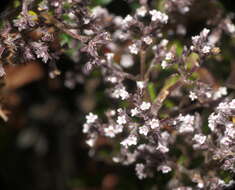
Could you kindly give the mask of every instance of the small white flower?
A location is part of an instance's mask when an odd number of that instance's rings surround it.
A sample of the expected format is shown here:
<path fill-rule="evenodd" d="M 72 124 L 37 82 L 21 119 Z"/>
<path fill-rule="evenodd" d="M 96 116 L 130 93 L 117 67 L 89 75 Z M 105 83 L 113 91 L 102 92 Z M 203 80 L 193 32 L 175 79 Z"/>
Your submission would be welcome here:
<path fill-rule="evenodd" d="M 166 14 L 156 10 L 152 10 L 149 12 L 151 16 L 151 20 L 153 21 L 157 21 L 162 23 L 167 24 L 168 20 L 168 15 L 166 15 Z"/>
<path fill-rule="evenodd" d="M 146 111 L 147 110 L 151 107 L 151 103 L 147 102 L 144 101 L 140 106 L 140 108 L 142 111 Z"/>
<path fill-rule="evenodd" d="M 210 30 L 206 28 L 205 27 L 201 33 L 201 34 L 205 39 L 207 37 L 210 31 Z"/>
<path fill-rule="evenodd" d="M 113 162 L 118 163 L 120 162 L 120 158 L 116 157 L 114 157 L 112 158 Z"/>
<path fill-rule="evenodd" d="M 149 128 L 146 126 L 141 126 L 143 127 L 139 127 L 139 133 L 145 136 L 147 136 L 148 132 L 149 132 Z"/>
<path fill-rule="evenodd" d="M 179 133 L 186 133 L 193 132 L 194 130 L 194 123 L 195 117 L 188 114 L 184 116 L 183 116 L 180 114 L 178 118 L 180 122 L 181 120 L 182 124 L 181 122 L 179 129 Z"/>
<path fill-rule="evenodd" d="M 183 7 L 179 9 L 182 14 L 184 14 L 188 12 L 190 11 L 188 10 L 190 10 L 188 6 L 184 6 L 186 7 Z"/>
<path fill-rule="evenodd" d="M 118 82 L 118 81 L 117 77 L 111 76 L 109 77 L 106 78 L 106 79 L 108 82 L 113 83 L 113 84 Z"/>
<path fill-rule="evenodd" d="M 91 138 L 87 140 L 86 139 L 86 144 L 90 146 L 90 147 L 94 147 L 96 140 L 96 138 Z"/>
<path fill-rule="evenodd" d="M 121 125 L 126 124 L 127 123 L 126 118 L 126 116 L 124 115 L 120 116 L 118 116 L 117 121 L 118 124 Z"/>
<path fill-rule="evenodd" d="M 229 146 L 232 142 L 232 141 L 229 137 L 225 136 L 222 138 L 221 137 L 220 143 L 225 146 Z"/>
<path fill-rule="evenodd" d="M 126 148 L 128 148 L 128 146 L 136 145 L 137 143 L 137 137 L 133 135 L 131 135 L 128 137 L 120 143 L 122 145 Z"/>
<path fill-rule="evenodd" d="M 140 8 L 136 9 L 136 14 L 141 17 L 144 17 L 146 15 L 147 11 L 147 10 L 145 6 L 141 6 Z"/>
<path fill-rule="evenodd" d="M 131 116 L 133 117 L 137 115 L 138 113 L 139 115 L 139 110 L 136 108 L 132 109 L 131 110 Z"/>
<path fill-rule="evenodd" d="M 123 23 L 123 18 L 120 16 L 115 16 L 113 20 L 113 21 L 117 26 L 121 26 Z"/>
<path fill-rule="evenodd" d="M 162 165 L 158 167 L 158 170 L 161 170 L 163 174 L 168 173 L 173 170 L 168 166 L 166 165 Z"/>
<path fill-rule="evenodd" d="M 115 110 L 110 110 L 110 112 L 109 112 L 111 116 L 115 116 L 116 112 Z"/>
<path fill-rule="evenodd" d="M 130 15 L 128 15 L 124 18 L 123 23 L 125 25 L 127 25 L 134 20 L 132 16 Z"/>
<path fill-rule="evenodd" d="M 168 61 L 172 60 L 174 56 L 172 52 L 168 52 L 165 57 L 165 60 Z"/>
<path fill-rule="evenodd" d="M 222 97 L 223 96 L 227 95 L 227 88 L 225 87 L 221 87 L 214 93 L 213 98 L 215 100 L 216 100 Z"/>
<path fill-rule="evenodd" d="M 149 36 L 147 36 L 143 38 L 143 41 L 148 45 L 152 44 L 153 41 L 151 37 Z"/>
<path fill-rule="evenodd" d="M 160 42 L 160 46 L 164 46 L 164 47 L 168 45 L 169 41 L 170 40 L 164 39 Z"/>
<path fill-rule="evenodd" d="M 234 33 L 235 31 L 235 25 L 230 22 L 227 22 L 226 27 L 227 25 L 227 28 L 230 33 Z"/>
<path fill-rule="evenodd" d="M 118 134 L 123 132 L 123 125 L 116 125 L 115 124 L 114 129 L 115 134 Z"/>
<path fill-rule="evenodd" d="M 111 61 L 113 59 L 114 55 L 114 53 L 106 53 L 105 56 L 106 56 L 108 61 Z"/>
<path fill-rule="evenodd" d="M 210 92 L 206 92 L 206 94 L 205 94 L 207 98 L 211 98 L 212 97 L 212 93 Z"/>
<path fill-rule="evenodd" d="M 214 131 L 216 126 L 216 120 L 218 119 L 218 115 L 217 115 L 214 113 L 213 113 L 209 116 L 208 121 L 208 127 L 212 130 L 210 131 Z"/>
<path fill-rule="evenodd" d="M 123 130 L 123 126 L 121 125 L 109 125 L 108 127 L 104 129 L 105 136 L 112 138 L 114 138 L 116 135 L 117 134 L 121 133 Z"/>
<path fill-rule="evenodd" d="M 165 153 L 169 152 L 169 148 L 165 146 L 160 143 L 158 143 L 158 147 L 156 149 L 163 153 Z"/>
<path fill-rule="evenodd" d="M 125 87 L 121 87 L 123 88 L 116 88 L 114 92 L 112 94 L 113 97 L 116 98 L 121 98 L 123 100 L 127 99 L 129 97 L 129 93 L 126 91 Z"/>
<path fill-rule="evenodd" d="M 129 68 L 134 65 L 134 61 L 132 55 L 128 54 L 123 54 L 121 57 L 120 61 L 120 65 L 124 67 L 125 68 Z"/>
<path fill-rule="evenodd" d="M 206 54 L 210 53 L 211 49 L 211 47 L 207 45 L 205 45 L 202 49 L 202 53 Z"/>
<path fill-rule="evenodd" d="M 96 18 L 97 17 L 98 17 L 102 15 L 107 15 L 108 14 L 107 9 L 103 8 L 99 6 L 97 6 L 93 8 L 92 11 L 92 16 Z"/>
<path fill-rule="evenodd" d="M 89 126 L 86 122 L 84 125 L 83 123 L 83 131 L 81 132 L 85 133 L 89 133 L 88 132 L 90 129 L 90 124 Z"/>
<path fill-rule="evenodd" d="M 136 164 L 135 168 L 137 177 L 140 179 L 143 179 L 147 177 L 146 173 L 144 171 L 145 167 L 144 164 L 140 163 Z"/>
<path fill-rule="evenodd" d="M 193 44 L 197 44 L 200 38 L 200 36 L 198 34 L 197 36 L 193 36 L 192 38 Z"/>
<path fill-rule="evenodd" d="M 137 81 L 136 84 L 137 82 L 137 86 L 139 89 L 143 89 L 145 86 L 145 82 L 143 81 Z"/>
<path fill-rule="evenodd" d="M 168 63 L 168 62 L 164 60 L 161 62 L 161 66 L 163 70 L 164 69 L 167 68 L 169 64 Z"/>
<path fill-rule="evenodd" d="M 112 138 L 115 137 L 116 134 L 115 133 L 114 127 L 115 126 L 112 125 L 108 126 L 108 127 L 104 129 L 105 136 Z"/>
<path fill-rule="evenodd" d="M 98 118 L 98 116 L 92 113 L 89 113 L 86 117 L 86 123 L 90 124 L 95 122 Z"/>
<path fill-rule="evenodd" d="M 150 124 L 151 129 L 155 129 L 159 127 L 160 126 L 159 121 L 158 119 L 153 119 L 149 121 L 149 126 Z"/>
<path fill-rule="evenodd" d="M 229 104 L 229 105 L 231 109 L 235 109 L 235 99 L 233 99 Z"/>
<path fill-rule="evenodd" d="M 190 91 L 189 98 L 193 101 L 197 99 L 198 99 L 198 97 L 195 92 Z"/>
<path fill-rule="evenodd" d="M 135 43 L 129 46 L 130 53 L 137 55 L 139 51 L 139 49 Z"/>
<path fill-rule="evenodd" d="M 206 136 L 201 134 L 195 134 L 193 138 L 193 140 L 197 142 L 197 143 L 201 145 L 204 144 L 205 140 L 206 142 Z"/>

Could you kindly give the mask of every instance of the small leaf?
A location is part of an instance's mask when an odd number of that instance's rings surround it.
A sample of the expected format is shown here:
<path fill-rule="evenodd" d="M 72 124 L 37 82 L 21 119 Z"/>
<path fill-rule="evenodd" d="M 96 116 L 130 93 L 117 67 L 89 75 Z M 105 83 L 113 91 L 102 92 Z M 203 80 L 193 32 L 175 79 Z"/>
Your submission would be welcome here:
<path fill-rule="evenodd" d="M 154 85 L 151 81 L 148 85 L 148 91 L 152 102 L 153 101 L 154 101 L 156 97 L 156 95 Z"/>

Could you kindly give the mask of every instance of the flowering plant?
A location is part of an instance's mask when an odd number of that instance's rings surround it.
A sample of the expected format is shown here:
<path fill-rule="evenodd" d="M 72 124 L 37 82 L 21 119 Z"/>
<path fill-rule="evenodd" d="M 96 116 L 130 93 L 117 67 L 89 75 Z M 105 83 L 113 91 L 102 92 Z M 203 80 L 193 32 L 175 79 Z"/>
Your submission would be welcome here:
<path fill-rule="evenodd" d="M 24 0 L 17 17 L 5 23 L 1 33 L 2 58 L 4 53 L 12 53 L 6 57 L 9 63 L 15 56 L 21 63 L 39 59 L 50 67 L 49 76 L 53 78 L 61 74 L 55 62 L 67 50 L 74 49 L 67 55 L 76 63 L 65 74 L 64 85 L 72 90 L 80 81 L 76 76 L 88 77 L 97 71 L 106 88 L 102 98 L 107 98 L 111 103 L 104 112 L 98 114 L 93 110 L 86 115 L 82 131 L 87 136 L 86 143 L 91 148 L 90 155 L 96 158 L 99 149 L 98 145 L 102 138 L 112 147 L 110 154 L 114 163 L 125 165 L 134 165 L 136 174 L 139 179 L 152 178 L 161 173 L 170 177 L 164 188 L 177 190 L 192 189 L 223 189 L 233 185 L 232 177 L 235 172 L 235 148 L 234 144 L 235 134 L 235 100 L 232 91 L 233 87 L 231 80 L 219 84 L 206 64 L 212 61 L 222 63 L 225 59 L 220 47 L 225 35 L 230 39 L 234 37 L 235 29 L 231 15 L 226 15 L 218 2 L 211 1 L 181 0 L 166 0 L 156 7 L 152 2 L 140 0 L 133 12 L 123 17 L 112 14 L 104 7 L 94 6 L 87 1 L 74 0 L 52 1 L 43 0 L 36 4 L 33 0 Z M 204 25 L 197 33 L 192 35 L 187 31 L 189 27 L 187 23 L 197 10 L 206 6 L 210 7 L 209 14 L 216 15 L 212 17 L 203 17 Z M 193 162 L 200 157 L 203 161 L 195 167 Z M 1 77 L 5 76 L 4 65 L 1 64 Z M 221 171 L 225 171 L 225 177 L 221 177 Z M 37 38 L 27 37 L 37 34 Z M 129 5 L 134 2 L 128 1 Z"/>

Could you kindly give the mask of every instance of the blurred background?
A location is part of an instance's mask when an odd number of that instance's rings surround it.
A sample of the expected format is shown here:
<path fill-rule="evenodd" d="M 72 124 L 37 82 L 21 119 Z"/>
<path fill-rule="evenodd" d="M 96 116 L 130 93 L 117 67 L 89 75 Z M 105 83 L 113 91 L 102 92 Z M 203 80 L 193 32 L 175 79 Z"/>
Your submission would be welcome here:
<path fill-rule="evenodd" d="M 92 158 L 89 156 L 93 154 L 84 143 L 85 138 L 82 134 L 82 125 L 84 122 L 84 115 L 95 108 L 98 112 L 102 112 L 106 107 L 104 91 L 105 88 L 99 75 L 95 74 L 89 77 L 85 77 L 81 74 L 75 76 L 70 72 L 71 68 L 75 68 L 81 63 L 76 63 L 65 54 L 56 63 L 63 74 L 53 80 L 48 77 L 49 67 L 45 64 L 36 62 L 15 67 L 10 66 L 6 68 L 7 78 L 3 101 L 7 103 L 1 111 L 8 115 L 9 119 L 7 122 L 0 120 L 0 190 L 77 190 L 110 189 L 148 189 L 153 188 L 155 184 L 160 182 L 164 184 L 167 180 L 167 175 L 141 181 L 138 180 L 134 174 L 134 168 L 130 167 L 113 165 L 108 158 L 109 146 L 107 142 L 100 142 L 100 149 L 99 156 Z M 111 13 L 125 17 L 132 12 L 138 5 L 137 1 L 116 0 L 94 0 L 92 4 L 106 7 Z M 197 34 L 206 25 L 205 21 L 207 16 L 210 12 L 203 8 L 200 15 L 191 16 L 187 18 L 187 29 L 189 32 L 185 40 L 190 39 L 190 36 Z M 234 12 L 235 8 L 235 2 L 232 0 L 221 0 L 220 4 L 228 12 Z M 229 73 L 230 67 L 230 63 L 228 62 L 219 68 L 223 72 L 218 75 L 222 81 Z M 13 2 L 9 0 L 1 0 L 1 13 Z M 74 85 L 65 81 L 69 78 L 75 77 L 78 82 Z M 224 48 L 228 43 L 225 37 Z M 233 49 L 228 51 L 233 53 Z"/>

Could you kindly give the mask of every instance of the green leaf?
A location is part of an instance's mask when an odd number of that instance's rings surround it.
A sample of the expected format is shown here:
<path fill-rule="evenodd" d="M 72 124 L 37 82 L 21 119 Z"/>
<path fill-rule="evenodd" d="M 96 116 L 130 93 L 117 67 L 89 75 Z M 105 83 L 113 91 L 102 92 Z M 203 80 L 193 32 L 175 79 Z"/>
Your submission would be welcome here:
<path fill-rule="evenodd" d="M 178 81 L 180 77 L 178 74 L 174 74 L 172 75 L 167 79 L 163 88 L 164 89 L 168 89 L 172 86 L 177 82 L 178 82 Z"/>
<path fill-rule="evenodd" d="M 154 89 L 154 85 L 151 81 L 148 85 L 148 91 L 152 102 L 155 100 L 156 96 L 155 87 Z"/>
<path fill-rule="evenodd" d="M 70 44 L 68 43 L 70 42 L 72 38 L 66 34 L 62 33 L 59 35 L 61 47 L 62 46 L 66 44 Z"/>
<path fill-rule="evenodd" d="M 112 1 L 113 0 L 92 0 L 92 4 L 96 6 L 101 5 L 106 5 Z"/>

